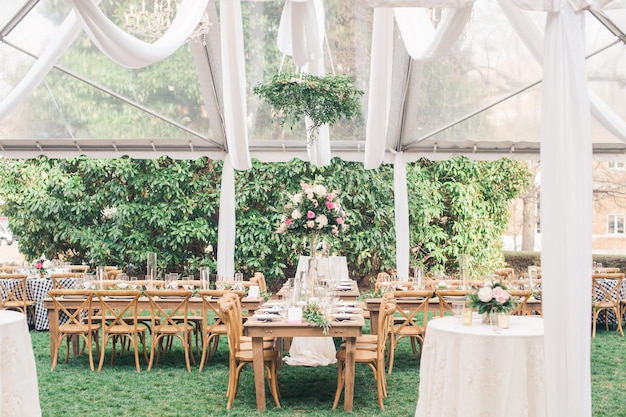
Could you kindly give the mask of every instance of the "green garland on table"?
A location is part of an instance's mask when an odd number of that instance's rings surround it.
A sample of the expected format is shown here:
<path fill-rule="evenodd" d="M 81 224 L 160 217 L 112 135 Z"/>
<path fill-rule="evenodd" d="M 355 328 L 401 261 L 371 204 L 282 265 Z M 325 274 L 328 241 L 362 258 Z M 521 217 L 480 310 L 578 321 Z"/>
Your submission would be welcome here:
<path fill-rule="evenodd" d="M 323 327 L 323 334 L 328 334 L 331 326 L 331 321 L 325 318 L 318 305 L 314 303 L 308 304 L 303 308 L 303 318 L 308 322 L 318 327 Z"/>
<path fill-rule="evenodd" d="M 308 116 L 312 122 L 309 130 L 308 143 L 315 142 L 320 127 L 325 124 L 332 125 L 343 118 L 349 119 L 360 115 L 360 97 L 364 92 L 356 88 L 351 78 L 345 75 L 336 75 L 316 76 L 308 74 L 300 75 L 285 73 L 275 75 L 270 82 L 264 84 L 260 83 L 253 88 L 253 92 L 274 107 L 279 116 L 285 117 L 280 123 L 282 127 L 286 122 L 291 129 L 302 121 L 304 116 Z"/>

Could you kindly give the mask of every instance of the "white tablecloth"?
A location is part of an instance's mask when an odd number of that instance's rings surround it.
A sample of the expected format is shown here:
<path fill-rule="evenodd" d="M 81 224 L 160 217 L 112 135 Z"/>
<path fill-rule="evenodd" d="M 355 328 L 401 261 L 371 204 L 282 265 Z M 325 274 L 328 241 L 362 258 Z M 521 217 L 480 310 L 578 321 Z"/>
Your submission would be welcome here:
<path fill-rule="evenodd" d="M 0 310 L 0 417 L 32 417 L 41 416 L 41 412 L 39 400 L 36 368 L 32 346 L 25 315 L 14 311 Z"/>
<path fill-rule="evenodd" d="M 318 258 L 318 267 L 321 275 L 326 275 L 330 280 L 339 281 L 346 281 L 350 279 L 347 264 L 347 260 L 345 256 L 331 256 L 329 257 L 322 257 Z M 302 255 L 299 259 L 296 273 L 296 277 L 299 277 L 301 272 L 308 270 L 308 264 L 310 257 Z"/>
<path fill-rule="evenodd" d="M 283 359 L 286 363 L 293 366 L 324 366 L 336 363 L 336 349 L 332 338 L 328 337 L 307 337 L 305 338 L 295 337 L 292 341 L 288 356 Z M 332 281 L 350 281 L 347 265 L 347 261 L 345 256 L 332 256 L 318 259 L 318 268 L 320 268 L 320 272 Z M 300 256 L 296 273 L 296 277 L 300 277 L 300 273 L 308 269 L 309 256 Z"/>
<path fill-rule="evenodd" d="M 463 326 L 451 316 L 429 321 L 420 364 L 420 380 L 416 417 L 522 417 L 546 417 L 546 407 L 544 373 L 543 318 L 512 316 L 510 320 L 510 327 L 497 334 L 479 319 L 474 320 L 472 326 Z"/>

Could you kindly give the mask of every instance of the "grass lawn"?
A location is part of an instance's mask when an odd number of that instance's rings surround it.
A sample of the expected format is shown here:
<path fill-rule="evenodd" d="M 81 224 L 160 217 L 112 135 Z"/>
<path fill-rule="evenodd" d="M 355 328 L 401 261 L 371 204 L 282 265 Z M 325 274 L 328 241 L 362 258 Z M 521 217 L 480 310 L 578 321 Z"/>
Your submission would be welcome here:
<path fill-rule="evenodd" d="M 226 339 L 222 339 L 219 350 L 200 374 L 195 366 L 190 375 L 186 372 L 182 349 L 175 347 L 149 373 L 142 359 L 142 373 L 135 372 L 133 356 L 127 352 L 117 358 L 114 365 L 110 365 L 109 353 L 101 373 L 89 371 L 87 355 L 71 356 L 68 364 L 63 363 L 64 351 L 55 372 L 50 372 L 49 338 L 47 332 L 31 331 L 37 367 L 41 408 L 44 417 L 64 416 L 134 416 L 158 417 L 183 416 L 335 416 L 339 415 L 407 417 L 414 415 L 417 398 L 419 378 L 419 362 L 410 352 L 410 343 L 407 339 L 401 342 L 396 356 L 393 374 L 388 377 L 389 395 L 385 400 L 385 410 L 381 411 L 377 405 L 376 386 L 370 368 L 357 364 L 355 387 L 354 413 L 344 413 L 342 400 L 337 411 L 331 409 L 335 391 L 337 374 L 336 365 L 314 368 L 292 367 L 284 365 L 280 373 L 281 409 L 276 409 L 267 388 L 266 395 L 268 408 L 267 412 L 257 412 L 256 408 L 252 367 L 246 367 L 243 372 L 238 394 L 231 410 L 226 410 L 226 389 L 228 377 L 228 349 Z M 623 395 L 626 390 L 626 341 L 615 332 L 601 330 L 592 342 L 592 389 L 594 417 L 626 417 Z"/>

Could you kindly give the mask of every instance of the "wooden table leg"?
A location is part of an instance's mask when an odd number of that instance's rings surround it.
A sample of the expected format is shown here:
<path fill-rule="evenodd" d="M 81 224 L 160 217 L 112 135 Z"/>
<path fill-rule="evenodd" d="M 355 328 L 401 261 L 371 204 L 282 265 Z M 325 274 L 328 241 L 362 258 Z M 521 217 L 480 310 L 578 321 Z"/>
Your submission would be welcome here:
<path fill-rule="evenodd" d="M 59 325 L 59 319 L 58 312 L 54 309 L 49 309 L 48 312 L 49 327 L 50 349 L 50 358 L 52 362 L 56 344 L 58 339 Z"/>
<path fill-rule="evenodd" d="M 344 410 L 351 412 L 353 408 L 354 391 L 355 369 L 356 340 L 356 337 L 347 337 L 345 342 L 346 344 L 346 356 L 344 389 Z"/>
<path fill-rule="evenodd" d="M 265 389 L 264 382 L 264 372 L 263 349 L 263 337 L 252 337 L 253 360 L 254 376 L 257 407 L 258 411 L 264 411 L 266 408 Z"/>

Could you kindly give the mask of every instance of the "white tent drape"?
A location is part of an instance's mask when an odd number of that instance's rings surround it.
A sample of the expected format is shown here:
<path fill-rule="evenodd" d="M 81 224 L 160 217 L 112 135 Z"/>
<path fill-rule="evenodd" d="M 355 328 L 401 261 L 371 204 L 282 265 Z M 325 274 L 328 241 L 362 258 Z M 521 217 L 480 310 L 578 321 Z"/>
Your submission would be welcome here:
<path fill-rule="evenodd" d="M 110 20 L 106 16 L 93 1 L 85 0 L 71 0 L 74 9 L 83 24 L 83 28 L 97 47 L 112 60 L 122 66 L 130 68 L 141 68 L 167 58 L 183 45 L 202 18 L 206 9 L 209 0 L 183 0 L 172 23 L 164 35 L 152 44 L 140 40 L 122 30 Z"/>
<path fill-rule="evenodd" d="M 222 73 L 223 81 L 224 121 L 229 155 L 234 168 L 240 170 L 250 169 L 251 165 L 248 143 L 248 124 L 246 94 L 247 90 L 246 85 L 245 64 L 243 38 L 243 29 L 240 0 L 229 0 L 220 4 L 220 25 L 222 62 L 223 66 Z"/>
<path fill-rule="evenodd" d="M 402 153 L 396 153 L 394 163 L 394 202 L 395 208 L 394 212 L 395 216 L 396 254 L 397 276 L 400 281 L 408 281 L 409 277 L 410 247 L 410 236 L 408 200 L 406 169 L 406 162 Z"/>
<path fill-rule="evenodd" d="M 318 76 L 326 75 L 325 66 L 323 42 L 325 34 L 325 14 L 322 0 L 306 0 L 302 1 L 286 0 L 281 16 L 278 33 L 277 44 L 279 51 L 288 56 L 292 56 L 295 66 L 302 68 L 303 72 Z M 331 159 L 329 125 L 322 125 L 319 130 L 316 140 L 307 144 L 307 152 L 310 163 L 319 166 L 329 165 Z M 307 132 L 312 124 L 311 118 L 305 117 L 305 124 Z"/>
<path fill-rule="evenodd" d="M 366 169 L 378 168 L 385 157 L 391 93 L 391 65 L 393 53 L 393 16 L 390 8 L 375 8 L 372 36 L 372 52 L 365 154 L 364 165 Z M 394 10 L 395 17 L 406 48 L 413 59 L 424 62 L 434 59 L 447 52 L 461 34 L 470 15 L 473 3 L 457 9 L 447 9 L 437 29 L 434 28 L 425 10 L 414 8 L 403 8 Z M 396 243 L 396 266 L 399 279 L 408 280 L 410 246 L 409 231 L 408 203 L 405 159 L 399 154 L 395 156 L 394 184 Z M 399 162 L 404 165 L 398 168 Z"/>
<path fill-rule="evenodd" d="M 235 215 L 236 207 L 234 169 L 230 159 L 230 155 L 226 155 L 224 159 L 220 192 L 220 203 L 218 227 L 217 269 L 217 276 L 229 280 L 233 278 L 235 269 L 234 266 L 234 259 L 236 228 L 236 219 Z"/>
<path fill-rule="evenodd" d="M 573 11 L 568 2 L 562 2 L 560 12 L 548 12 L 545 35 L 541 146 L 541 163 L 542 173 L 541 196 L 542 251 L 541 258 L 543 280 L 544 344 L 545 351 L 547 416 L 591 417 L 590 335 L 591 293 L 590 270 L 592 247 L 591 241 L 592 235 L 592 155 L 590 117 L 585 69 L 584 36 L 584 21 L 582 13 Z"/>

